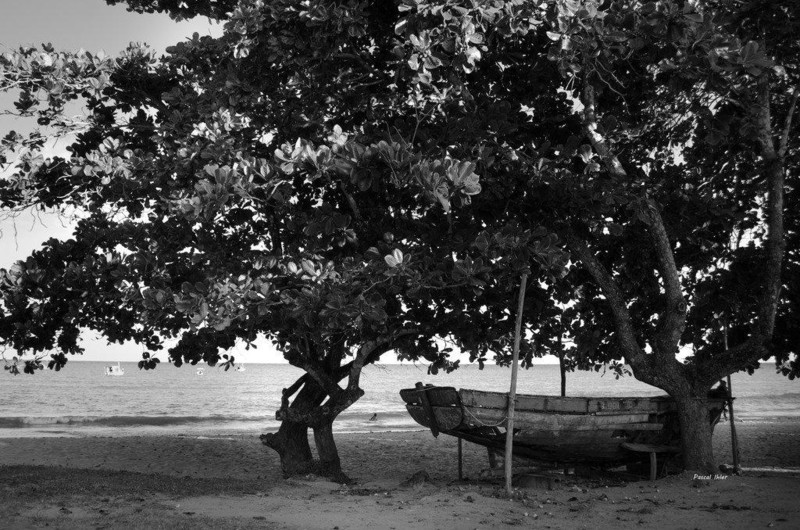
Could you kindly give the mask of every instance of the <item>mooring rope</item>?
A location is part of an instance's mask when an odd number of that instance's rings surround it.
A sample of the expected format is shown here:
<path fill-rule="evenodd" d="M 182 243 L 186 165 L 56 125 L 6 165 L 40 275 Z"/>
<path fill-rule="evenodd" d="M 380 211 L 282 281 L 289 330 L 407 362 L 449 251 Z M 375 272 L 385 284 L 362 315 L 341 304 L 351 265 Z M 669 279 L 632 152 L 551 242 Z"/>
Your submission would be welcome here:
<path fill-rule="evenodd" d="M 505 423 L 507 419 L 507 413 L 498 423 L 494 424 L 489 424 L 485 423 L 479 419 L 471 412 L 469 408 L 465 407 L 461 407 L 479 426 L 484 427 L 498 427 Z"/>

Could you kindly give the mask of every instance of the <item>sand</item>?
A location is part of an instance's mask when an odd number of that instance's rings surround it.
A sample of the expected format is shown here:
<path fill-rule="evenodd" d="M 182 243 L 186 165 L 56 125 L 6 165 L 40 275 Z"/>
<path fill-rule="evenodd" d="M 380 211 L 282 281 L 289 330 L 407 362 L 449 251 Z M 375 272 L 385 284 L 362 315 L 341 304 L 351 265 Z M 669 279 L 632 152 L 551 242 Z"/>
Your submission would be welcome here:
<path fill-rule="evenodd" d="M 511 500 L 503 492 L 501 479 L 488 473 L 485 449 L 469 444 L 464 444 L 464 481 L 457 478 L 457 442 L 449 436 L 432 437 L 429 431 L 337 434 L 344 470 L 357 482 L 346 486 L 311 476 L 282 479 L 276 455 L 259 443 L 257 435 L 202 438 L 183 436 L 95 438 L 28 438 L 0 439 L 0 528 L 171 528 L 390 529 L 457 529 L 527 527 L 562 529 L 583 528 L 800 528 L 800 506 L 796 503 L 800 476 L 800 422 L 738 423 L 744 474 L 697 479 L 687 472 L 652 482 L 618 474 L 558 475 L 552 489 L 520 488 Z M 721 462 L 730 462 L 729 425 L 720 423 L 715 433 L 715 450 Z M 412 485 L 403 483 L 418 471 L 425 471 L 430 479 Z"/>

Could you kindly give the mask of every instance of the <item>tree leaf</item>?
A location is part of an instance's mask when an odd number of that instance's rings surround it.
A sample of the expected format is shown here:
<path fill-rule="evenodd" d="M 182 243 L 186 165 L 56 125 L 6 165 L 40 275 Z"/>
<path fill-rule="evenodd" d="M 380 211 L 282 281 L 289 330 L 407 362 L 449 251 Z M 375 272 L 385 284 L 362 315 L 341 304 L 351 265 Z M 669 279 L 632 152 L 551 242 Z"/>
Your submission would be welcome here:
<path fill-rule="evenodd" d="M 593 153 L 591 146 L 587 144 L 582 144 L 579 149 L 578 152 L 579 155 L 584 162 L 587 163 L 592 159 Z"/>

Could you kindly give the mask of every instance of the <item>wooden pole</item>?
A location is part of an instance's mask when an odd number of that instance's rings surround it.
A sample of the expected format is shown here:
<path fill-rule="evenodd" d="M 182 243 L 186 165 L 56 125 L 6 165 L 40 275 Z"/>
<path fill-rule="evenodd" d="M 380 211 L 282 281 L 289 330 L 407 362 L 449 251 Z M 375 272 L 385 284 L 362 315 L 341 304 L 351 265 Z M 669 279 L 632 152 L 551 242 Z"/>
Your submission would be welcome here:
<path fill-rule="evenodd" d="M 563 343 L 562 339 L 563 335 L 559 332 L 558 343 L 558 347 L 559 365 L 560 371 L 561 393 L 561 397 L 566 397 L 566 372 L 564 358 Z M 565 476 L 569 474 L 569 468 L 564 466 L 563 472 Z"/>
<path fill-rule="evenodd" d="M 508 400 L 507 428 L 505 450 L 505 482 L 506 490 L 509 495 L 513 494 L 512 483 L 513 434 L 514 426 L 514 415 L 516 395 L 516 387 L 518 371 L 518 364 L 520 340 L 522 317 L 528 273 L 523 273 L 521 279 L 516 318 L 514 342 L 512 356 L 512 369 L 510 390 Z"/>
<path fill-rule="evenodd" d="M 729 373 L 727 377 L 728 403 L 730 428 L 731 432 L 731 447 L 733 460 L 734 474 L 740 474 L 741 472 L 739 457 L 738 437 L 736 432 L 734 411 L 733 402 L 731 377 Z M 725 325 L 723 338 L 724 342 L 724 349 L 728 351 L 728 326 L 726 321 Z"/>
<path fill-rule="evenodd" d="M 558 338 L 559 358 L 560 373 L 561 385 L 561 397 L 566 397 L 566 372 L 564 358 L 564 353 L 562 343 L 562 336 L 560 333 Z"/>
<path fill-rule="evenodd" d="M 462 438 L 458 437 L 458 479 L 461 480 L 463 479 L 463 465 L 462 463 L 463 459 Z"/>
<path fill-rule="evenodd" d="M 729 417 L 731 433 L 732 449 L 734 473 L 739 474 L 741 473 L 739 454 L 738 437 L 736 432 L 731 383 L 731 376 L 727 375 L 728 389 L 728 395 Z"/>

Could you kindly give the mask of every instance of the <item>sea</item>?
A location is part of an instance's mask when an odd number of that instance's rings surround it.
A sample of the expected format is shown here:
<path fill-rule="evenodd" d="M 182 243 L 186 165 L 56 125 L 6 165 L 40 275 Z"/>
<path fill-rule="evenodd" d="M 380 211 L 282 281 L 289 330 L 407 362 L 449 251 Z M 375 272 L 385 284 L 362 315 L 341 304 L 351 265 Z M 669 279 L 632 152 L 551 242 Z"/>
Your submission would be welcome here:
<path fill-rule="evenodd" d="M 214 436 L 274 432 L 280 425 L 275 419 L 282 389 L 292 384 L 303 372 L 287 364 L 248 364 L 240 371 L 200 365 L 177 367 L 163 364 L 153 371 L 138 370 L 136 363 L 121 363 L 123 376 L 105 376 L 107 362 L 71 362 L 61 371 L 42 370 L 33 375 L 0 372 L 0 438 L 157 435 Z M 333 429 L 338 432 L 402 431 L 422 429 L 407 413 L 398 392 L 419 382 L 443 386 L 508 392 L 511 369 L 502 367 L 466 365 L 450 374 L 429 375 L 425 365 L 405 364 L 377 364 L 364 368 L 361 380 L 365 395 L 337 418 Z M 774 366 L 764 365 L 753 374 L 737 373 L 732 376 L 736 420 L 760 422 L 800 421 L 800 381 L 791 381 L 776 372 Z M 578 371 L 567 373 L 566 395 L 571 396 L 643 396 L 662 395 L 662 391 L 629 377 L 615 378 L 612 373 Z M 556 395 L 560 394 L 560 378 L 558 365 L 535 365 L 529 369 L 519 369 L 518 393 Z"/>

